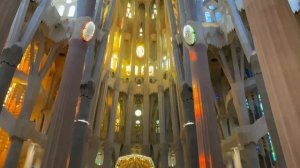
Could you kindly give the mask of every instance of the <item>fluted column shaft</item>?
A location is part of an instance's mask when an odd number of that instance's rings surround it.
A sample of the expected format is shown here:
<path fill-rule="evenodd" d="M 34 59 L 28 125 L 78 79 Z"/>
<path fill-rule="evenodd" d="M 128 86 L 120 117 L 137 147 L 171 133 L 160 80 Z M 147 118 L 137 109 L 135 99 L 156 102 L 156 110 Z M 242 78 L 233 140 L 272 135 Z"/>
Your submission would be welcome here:
<path fill-rule="evenodd" d="M 115 123 L 116 119 L 118 102 L 119 102 L 120 88 L 121 81 L 120 76 L 122 64 L 124 56 L 125 46 L 126 45 L 124 40 L 123 33 L 121 36 L 121 45 L 119 50 L 119 54 L 118 65 L 116 72 L 116 78 L 113 96 L 113 100 L 111 110 L 109 115 L 108 132 L 105 142 L 104 151 L 104 157 L 103 168 L 108 168 L 112 167 L 112 158 L 113 158 L 112 154 L 114 150 L 114 146 L 115 128 Z"/>
<path fill-rule="evenodd" d="M 296 128 L 300 128 L 300 105 L 298 101 L 300 98 L 300 76 L 295 74 L 300 74 L 300 46 L 300 28 L 290 8 L 288 1 L 278 0 L 270 0 L 266 1 L 256 0 L 244 0 L 247 18 L 249 23 L 254 42 L 265 83 L 278 133 L 285 158 L 287 167 L 300 167 L 300 144 L 299 146 L 300 132 Z"/>
<path fill-rule="evenodd" d="M 180 130 L 179 126 L 180 126 L 177 115 L 178 113 L 178 106 L 176 101 L 174 97 L 176 94 L 175 95 L 175 90 L 174 88 L 175 86 L 173 82 L 170 82 L 170 86 L 169 90 L 170 96 L 171 116 L 172 124 L 173 138 L 174 142 L 176 159 L 176 163 L 177 167 L 182 168 L 184 167 L 184 161 L 183 150 L 180 137 Z"/>
<path fill-rule="evenodd" d="M 164 168 L 168 167 L 168 145 L 166 139 L 167 134 L 166 129 L 166 116 L 164 98 L 164 88 L 161 84 L 159 87 L 158 85 L 158 103 L 159 117 L 160 135 L 159 133 L 160 139 L 160 161 L 159 166 L 160 168 Z"/>
<path fill-rule="evenodd" d="M 75 123 L 73 137 L 72 145 L 71 150 L 69 167 L 72 168 L 83 168 L 85 165 L 86 156 L 88 148 L 88 140 L 91 134 L 91 130 L 87 127 L 89 127 L 89 123 L 88 121 L 92 98 L 94 94 L 94 83 L 93 81 L 89 81 L 86 83 L 81 84 L 81 94 L 80 109 Z"/>
<path fill-rule="evenodd" d="M 130 154 L 131 141 L 132 123 L 134 107 L 133 105 L 134 101 L 134 96 L 132 92 L 132 88 L 129 88 L 127 104 L 126 118 L 125 125 L 126 123 L 125 130 L 125 145 L 123 153 L 124 155 L 129 154 Z"/>
<path fill-rule="evenodd" d="M 285 160 L 283 153 L 282 147 L 281 146 L 279 137 L 275 123 L 273 115 L 268 96 L 263 77 L 258 60 L 258 59 L 257 55 L 255 55 L 251 57 L 251 64 L 254 75 L 254 77 L 256 81 L 256 85 L 259 93 L 261 97 L 261 99 L 263 106 L 264 113 L 268 127 L 272 140 L 277 158 L 277 162 L 276 164 L 281 168 L 282 168 L 286 167 Z"/>
<path fill-rule="evenodd" d="M 118 85 L 115 89 L 113 96 L 113 101 L 110 113 L 109 120 L 108 132 L 107 137 L 105 141 L 104 152 L 104 157 L 103 168 L 111 168 L 112 166 L 112 160 L 113 156 L 112 155 L 114 148 L 114 144 L 115 126 L 116 114 L 119 97 L 119 87 Z"/>
<path fill-rule="evenodd" d="M 207 54 L 207 47 L 205 43 L 204 38 L 203 30 L 201 30 L 201 27 L 194 27 L 197 34 L 197 39 L 196 44 L 189 47 L 189 51 L 191 67 L 192 77 L 193 101 L 194 107 L 193 111 L 194 113 L 194 117 L 192 121 L 187 121 L 186 127 L 193 127 L 195 123 L 197 131 L 198 151 L 198 162 L 194 164 L 198 167 L 199 166 L 222 167 L 223 165 L 220 143 L 216 113 L 214 103 L 214 96 L 209 69 Z M 199 25 L 204 19 L 204 14 L 202 10 L 202 0 L 198 0 L 194 1 L 184 1 L 186 9 L 186 15 L 187 19 L 191 22 L 195 22 Z"/>

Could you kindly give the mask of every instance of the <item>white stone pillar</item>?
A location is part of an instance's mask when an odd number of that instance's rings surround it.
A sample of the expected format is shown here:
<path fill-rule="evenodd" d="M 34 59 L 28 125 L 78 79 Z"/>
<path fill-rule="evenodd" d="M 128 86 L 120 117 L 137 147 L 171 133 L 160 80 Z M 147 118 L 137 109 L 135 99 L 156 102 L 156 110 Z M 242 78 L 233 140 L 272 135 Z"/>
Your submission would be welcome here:
<path fill-rule="evenodd" d="M 242 165 L 241 161 L 240 152 L 239 148 L 235 147 L 234 149 L 233 147 L 232 155 L 234 166 L 234 168 L 243 168 Z"/>
<path fill-rule="evenodd" d="M 161 85 L 159 85 L 158 88 L 158 104 L 159 116 L 160 134 L 160 165 L 159 167 L 163 168 L 167 168 L 168 166 L 168 144 L 166 140 L 167 133 L 166 130 L 166 116 L 164 100 L 164 87 Z"/>
<path fill-rule="evenodd" d="M 24 168 L 32 168 L 33 161 L 35 156 L 36 148 L 36 144 L 32 143 L 30 143 L 27 153 L 25 162 L 24 164 Z"/>
<path fill-rule="evenodd" d="M 117 108 L 119 97 L 119 82 L 116 82 L 116 85 L 113 96 L 113 102 L 110 113 L 109 114 L 109 119 L 110 117 L 108 124 L 109 124 L 108 128 L 108 132 L 107 137 L 105 141 L 104 148 L 104 157 L 103 168 L 110 168 L 112 165 L 112 158 L 113 158 L 112 154 L 114 150 L 114 142 L 115 128 L 115 124 Z"/>
<path fill-rule="evenodd" d="M 122 153 L 125 155 L 130 154 L 131 142 L 132 123 L 134 108 L 134 99 L 133 88 L 130 83 L 130 85 L 128 89 L 127 109 L 126 112 L 125 130 L 125 138 L 124 149 Z"/>

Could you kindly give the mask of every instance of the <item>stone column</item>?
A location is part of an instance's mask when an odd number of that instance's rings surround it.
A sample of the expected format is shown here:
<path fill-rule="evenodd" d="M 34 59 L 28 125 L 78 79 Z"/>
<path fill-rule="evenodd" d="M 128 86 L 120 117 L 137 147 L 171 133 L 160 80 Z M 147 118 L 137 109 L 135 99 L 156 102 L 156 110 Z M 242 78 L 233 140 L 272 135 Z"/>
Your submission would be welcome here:
<path fill-rule="evenodd" d="M 300 28 L 290 8 L 288 1 L 278 0 L 260 1 L 262 0 L 244 0 L 247 17 L 253 37 L 254 42 L 266 87 L 274 118 L 286 162 L 287 167 L 300 167 L 300 144 L 299 146 L 300 132 L 296 128 L 300 128 L 300 105 L 298 101 L 300 98 L 300 75 L 296 75 L 300 73 L 300 46 Z"/>
<path fill-rule="evenodd" d="M 26 91 L 23 105 L 19 116 L 17 122 L 21 122 L 25 121 L 29 122 L 32 113 L 34 109 L 35 104 L 39 94 L 40 89 L 42 84 L 42 80 L 51 66 L 55 57 L 58 46 L 57 43 L 50 51 L 48 57 L 44 66 L 41 66 L 41 61 L 44 55 L 44 40 L 41 40 L 40 43 L 38 51 L 35 60 L 30 68 L 30 73 L 28 77 L 28 79 Z M 5 165 L 4 167 L 10 168 L 17 167 L 19 157 L 21 153 L 23 142 L 27 140 L 28 139 L 24 138 L 12 136 L 11 139 L 11 147 L 7 156 Z M 18 129 L 23 129 L 21 128 L 15 128 Z"/>
<path fill-rule="evenodd" d="M 132 123 L 133 115 L 134 108 L 133 107 L 134 99 L 133 88 L 131 83 L 128 89 L 127 109 L 126 111 L 125 132 L 125 140 L 123 152 L 124 155 L 130 154 L 131 140 Z"/>
<path fill-rule="evenodd" d="M 40 90 L 41 85 L 41 81 L 42 79 L 38 76 L 30 75 L 28 79 L 28 83 L 25 96 L 24 101 L 20 115 L 17 121 L 18 122 L 26 121 L 29 122 L 34 106 Z M 4 167 L 7 168 L 15 168 L 18 166 L 18 162 L 21 152 L 23 144 L 23 142 L 27 140 L 16 136 L 12 136 L 10 140 L 12 141 L 5 163 Z M 23 129 L 21 128 L 15 128 L 18 129 Z"/>
<path fill-rule="evenodd" d="M 16 45 L 13 46 L 2 51 L 0 58 L 0 94 L 0 112 L 1 114 L 3 104 L 8 90 L 10 86 L 11 81 L 14 75 L 15 69 L 16 71 L 17 66 L 20 62 L 22 57 L 22 48 Z M 1 34 L 6 34 L 4 33 L 3 33 L 1 30 Z"/>
<path fill-rule="evenodd" d="M 145 84 L 144 92 L 143 96 L 143 115 L 142 113 L 143 121 L 143 152 L 142 150 L 143 155 L 150 156 L 150 150 L 149 137 L 150 129 L 149 131 L 150 119 L 150 110 L 149 102 L 150 104 L 149 95 L 149 88 L 148 84 Z M 145 80 L 146 83 L 148 83 L 149 79 L 148 81 Z"/>
<path fill-rule="evenodd" d="M 113 102 L 109 116 L 109 122 L 107 138 L 106 138 L 104 146 L 104 157 L 103 168 L 109 168 L 113 166 L 112 164 L 112 160 L 113 156 L 112 156 L 114 149 L 114 143 L 115 127 L 115 123 L 117 107 L 118 102 L 119 98 L 119 92 L 120 94 L 119 87 L 119 81 L 116 81 L 115 88 L 113 96 Z"/>
<path fill-rule="evenodd" d="M 233 148 L 232 155 L 234 166 L 234 168 L 243 168 L 242 165 L 241 161 L 240 152 L 239 148 L 235 147 L 237 148 Z"/>
<path fill-rule="evenodd" d="M 248 60 L 249 61 L 251 55 L 253 54 L 254 50 L 251 39 L 249 36 L 249 34 L 242 20 L 238 10 L 236 4 L 235 0 L 227 0 L 227 2 L 229 6 L 231 17 L 234 24 L 237 35 L 240 41 L 242 47 Z"/>
<path fill-rule="evenodd" d="M 173 6 L 171 0 L 167 0 L 167 9 L 169 16 L 168 15 L 169 21 L 170 23 L 172 40 L 171 40 L 173 52 L 175 63 L 176 72 L 179 83 L 183 81 L 183 73 L 182 71 L 183 67 L 181 66 L 182 64 L 180 61 L 180 50 L 177 39 L 177 31 L 176 20 L 175 18 Z M 188 79 L 190 75 L 190 72 L 189 75 L 185 74 L 186 79 Z M 189 72 L 191 71 L 186 71 Z"/>
<path fill-rule="evenodd" d="M 44 159 L 42 165 L 43 168 L 49 168 L 66 167 L 69 152 L 71 144 L 76 109 L 76 105 L 78 101 L 78 97 L 80 92 L 80 84 L 82 76 L 83 68 L 87 47 L 87 43 L 83 41 L 80 37 L 80 31 L 84 23 L 89 20 L 92 16 L 94 12 L 95 0 L 79 0 L 77 7 L 77 19 L 74 30 L 73 35 L 69 43 L 69 47 L 68 52 L 65 63 L 61 81 L 57 97 L 56 98 L 53 113 L 54 116 L 51 125 L 49 132 L 48 139 L 48 143 L 46 148 L 45 153 Z"/>
<path fill-rule="evenodd" d="M 144 87 L 143 92 L 144 90 L 143 97 L 143 115 L 142 113 L 143 120 L 142 125 L 143 123 L 143 149 L 142 151 L 143 155 L 150 156 L 150 147 L 149 140 L 150 128 L 149 130 L 150 122 L 150 107 L 149 102 L 150 104 L 149 95 L 149 81 L 149 70 L 150 50 L 151 44 L 150 46 L 151 41 L 150 36 L 150 24 L 151 10 L 150 3 L 147 3 L 145 10 L 145 34 L 144 32 L 145 40 L 145 59 L 144 76 L 145 78 L 143 86 Z"/>
<path fill-rule="evenodd" d="M 198 148 L 196 148 L 197 144 L 196 128 L 195 124 L 191 124 L 191 125 L 186 126 L 182 125 L 180 126 L 183 126 L 182 131 L 182 133 L 184 137 L 184 143 L 183 145 L 185 154 L 184 158 L 184 167 L 189 168 L 195 167 L 199 167 L 198 152 Z M 195 121 L 194 111 L 193 96 L 193 92 L 191 87 L 186 84 L 185 83 L 182 87 L 181 94 L 181 98 L 183 102 L 183 107 L 184 111 L 183 118 L 183 122 L 184 124 L 189 123 L 187 122 L 194 123 Z"/>
<path fill-rule="evenodd" d="M 124 53 L 125 46 L 125 42 L 124 38 L 122 38 L 121 45 L 119 51 L 119 56 L 117 68 L 116 73 L 116 79 L 114 89 L 112 105 L 111 110 L 109 114 L 108 133 L 106 139 L 104 143 L 104 157 L 103 168 L 108 168 L 112 167 L 113 156 L 112 156 L 114 149 L 115 126 L 116 116 L 118 103 L 119 101 L 120 87 L 121 81 L 120 76 Z"/>
<path fill-rule="evenodd" d="M 192 90 L 193 99 L 188 101 L 194 101 L 190 104 L 195 107 L 193 109 L 195 120 L 189 121 L 184 125 L 187 127 L 194 127 L 195 124 L 197 131 L 198 153 L 198 159 L 199 166 L 223 167 L 222 155 L 221 150 L 219 134 L 216 113 L 214 103 L 215 99 L 210 76 L 207 54 L 207 47 L 204 40 L 204 34 L 202 28 L 195 25 L 201 24 L 204 19 L 204 14 L 202 10 L 202 0 L 198 0 L 196 1 L 184 1 L 186 6 L 187 16 L 187 24 L 191 24 L 194 28 L 196 32 L 196 40 L 195 44 L 189 46 L 189 53 L 191 66 L 192 78 L 192 88 L 187 87 Z M 191 106 L 187 108 L 191 110 Z"/>
<path fill-rule="evenodd" d="M 21 0 L 4 0 L 0 2 L 0 8 L 1 14 L 0 25 L 0 33 L 1 31 L 0 38 L 0 50 L 1 52 L 3 48 L 10 30 L 12 24 L 17 12 L 21 2 Z"/>
<path fill-rule="evenodd" d="M 9 33 L 9 37 L 8 37 L 6 46 L 11 46 L 16 43 L 19 39 L 21 32 L 22 34 L 22 29 L 26 15 L 29 5 L 32 2 L 30 1 L 24 0 L 20 0 L 22 1 L 19 7 L 18 11 L 16 15 Z"/>
<path fill-rule="evenodd" d="M 232 68 L 228 68 L 231 66 L 230 65 L 228 61 L 226 61 L 226 57 L 222 51 L 220 53 L 220 58 L 223 70 L 230 84 L 231 88 L 231 92 L 234 106 L 236 111 L 239 124 L 240 127 L 250 125 L 249 115 L 245 102 L 246 98 L 245 94 L 244 73 L 244 55 L 240 47 L 239 46 L 238 41 L 234 41 L 231 45 Z M 251 168 L 252 167 L 259 167 L 259 163 L 258 154 L 256 150 L 256 148 L 254 144 L 246 144 L 244 150 L 241 150 L 241 157 L 243 161 L 243 167 Z"/>
<path fill-rule="evenodd" d="M 274 119 L 273 115 L 268 96 L 265 86 L 264 80 L 261 71 L 257 55 L 253 55 L 251 58 L 251 64 L 254 75 L 256 81 L 256 85 L 259 93 L 261 95 L 261 99 L 263 106 L 264 113 L 268 127 L 272 140 L 276 154 L 277 158 L 277 163 L 276 163 L 280 168 L 284 168 L 286 167 L 285 160 L 280 142 L 279 136 L 277 130 Z"/>
<path fill-rule="evenodd" d="M 175 148 L 176 162 L 176 166 L 180 168 L 183 168 L 184 166 L 184 161 L 183 150 L 180 137 L 180 130 L 179 126 L 180 126 L 177 115 L 178 113 L 178 108 L 177 103 L 174 97 L 175 95 L 176 97 L 175 90 L 175 86 L 173 81 L 170 81 L 169 93 L 170 95 L 171 117 L 172 123 L 173 139 Z"/>
<path fill-rule="evenodd" d="M 167 168 L 168 166 L 168 145 L 166 137 L 167 136 L 166 127 L 166 116 L 164 104 L 164 87 L 161 85 L 159 85 L 158 88 L 158 104 L 159 116 L 160 134 L 160 160 L 159 167 L 162 168 Z"/>
<path fill-rule="evenodd" d="M 69 167 L 72 168 L 81 168 L 85 166 L 85 161 L 88 148 L 88 141 L 91 134 L 91 131 L 89 127 L 89 123 L 88 121 L 91 102 L 92 98 L 94 94 L 94 85 L 93 81 L 89 81 L 86 83 L 81 84 L 81 94 L 80 109 L 75 123 L 73 137 L 71 152 L 70 157 Z"/>
<path fill-rule="evenodd" d="M 100 38 L 100 44 L 97 48 L 96 55 L 97 59 L 95 59 L 96 63 L 94 70 L 93 72 L 92 70 L 92 77 L 95 83 L 96 88 L 95 89 L 95 95 L 93 98 L 91 110 L 90 121 L 91 125 L 95 125 L 94 120 L 97 112 L 97 116 L 101 116 L 101 112 L 100 114 L 98 110 L 96 110 L 98 103 L 100 93 L 100 86 L 103 69 L 104 59 L 108 43 L 108 34 L 111 28 L 113 17 L 113 10 L 115 6 L 115 0 L 112 0 L 108 9 L 107 16 L 103 25 L 103 27 L 101 31 L 100 30 L 100 34 L 102 38 Z M 100 20 L 100 25 L 103 18 L 103 16 L 102 15 L 101 19 L 97 18 Z M 100 122 L 102 121 L 100 120 L 95 120 Z M 97 123 L 96 126 L 97 124 L 99 125 L 101 123 Z M 101 99 L 99 102 L 102 102 Z M 98 5 L 101 5 L 101 1 L 100 4 Z M 113 29 L 112 32 L 114 32 Z M 94 131 L 96 130 L 95 128 Z"/>
<path fill-rule="evenodd" d="M 24 168 L 32 168 L 33 161 L 35 156 L 36 148 L 36 144 L 32 143 L 29 145 L 29 147 L 26 155 L 26 159 L 24 164 Z"/>
<path fill-rule="evenodd" d="M 101 93 L 100 92 L 100 97 L 98 102 L 96 103 L 98 106 L 96 110 L 97 110 L 97 115 L 94 115 L 97 117 L 95 123 L 94 135 L 100 137 L 100 133 L 101 127 L 102 122 L 105 109 L 105 105 L 108 89 L 108 82 L 109 74 L 107 73 L 104 78 L 103 83 L 103 89 Z"/>

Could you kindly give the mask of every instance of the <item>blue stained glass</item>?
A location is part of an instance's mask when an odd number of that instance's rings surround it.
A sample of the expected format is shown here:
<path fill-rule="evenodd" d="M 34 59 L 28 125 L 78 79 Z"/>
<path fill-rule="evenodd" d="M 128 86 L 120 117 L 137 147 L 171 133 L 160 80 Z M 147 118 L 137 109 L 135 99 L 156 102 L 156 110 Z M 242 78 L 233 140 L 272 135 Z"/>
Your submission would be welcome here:
<path fill-rule="evenodd" d="M 222 18 L 223 18 L 223 14 L 220 12 L 216 12 L 215 14 L 216 20 L 216 22 L 221 22 Z"/>
<path fill-rule="evenodd" d="M 209 5 L 208 8 L 211 10 L 215 10 L 217 8 L 213 5 Z"/>
<path fill-rule="evenodd" d="M 209 12 L 205 12 L 205 16 L 206 22 L 212 23 L 213 21 L 213 20 Z"/>

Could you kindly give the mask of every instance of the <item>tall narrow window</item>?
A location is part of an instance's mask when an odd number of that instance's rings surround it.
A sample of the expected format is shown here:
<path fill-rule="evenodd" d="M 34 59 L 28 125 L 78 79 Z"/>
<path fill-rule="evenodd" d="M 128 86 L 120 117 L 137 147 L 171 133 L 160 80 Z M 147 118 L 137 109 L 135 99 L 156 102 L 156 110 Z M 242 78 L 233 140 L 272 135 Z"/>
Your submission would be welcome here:
<path fill-rule="evenodd" d="M 157 8 L 156 4 L 153 4 L 153 12 L 151 17 L 152 19 L 156 19 L 157 13 Z"/>
<path fill-rule="evenodd" d="M 156 120 L 156 133 L 159 134 L 160 132 L 160 124 L 159 120 Z"/>
<path fill-rule="evenodd" d="M 72 6 L 69 8 L 68 17 L 74 17 L 76 8 L 75 6 Z"/>
<path fill-rule="evenodd" d="M 139 36 L 142 37 L 143 35 L 143 29 L 141 25 L 139 32 Z"/>
<path fill-rule="evenodd" d="M 211 16 L 210 12 L 205 12 L 205 16 L 206 22 L 211 23 L 213 22 L 213 18 Z"/>
<path fill-rule="evenodd" d="M 61 5 L 60 7 L 59 5 L 57 9 L 60 16 L 63 16 L 65 10 L 65 6 Z"/>
<path fill-rule="evenodd" d="M 128 18 L 132 18 L 131 4 L 129 2 L 127 5 L 126 14 L 127 19 Z"/>

